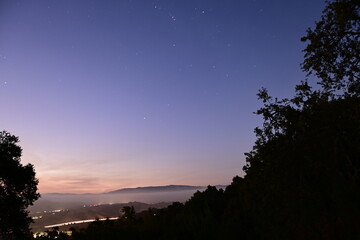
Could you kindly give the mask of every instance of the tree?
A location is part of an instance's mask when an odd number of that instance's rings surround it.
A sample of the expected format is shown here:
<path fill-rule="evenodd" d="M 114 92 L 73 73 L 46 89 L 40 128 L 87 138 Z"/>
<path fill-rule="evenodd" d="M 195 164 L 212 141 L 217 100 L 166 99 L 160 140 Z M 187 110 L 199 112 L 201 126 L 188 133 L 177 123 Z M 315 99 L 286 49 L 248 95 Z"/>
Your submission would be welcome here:
<path fill-rule="evenodd" d="M 135 214 L 136 214 L 135 210 L 133 206 L 125 206 L 122 208 L 123 216 L 126 220 L 126 221 L 130 222 L 134 220 L 135 218 Z"/>
<path fill-rule="evenodd" d="M 69 237 L 65 232 L 61 232 L 59 228 L 60 227 L 55 227 L 53 228 L 44 232 L 46 233 L 43 235 L 38 234 L 36 235 L 36 239 L 45 240 L 55 240 L 53 239 L 62 240 L 68 240 L 69 238 Z M 74 229 L 73 230 L 74 232 Z"/>
<path fill-rule="evenodd" d="M 22 152 L 21 148 L 18 144 L 19 138 L 3 130 L 0 134 L 0 238 L 7 239 L 30 239 L 31 237 L 29 226 L 32 220 L 28 215 L 27 207 L 40 197 L 37 188 L 38 181 L 35 177 L 35 172 L 32 164 L 28 164 L 24 166 L 20 163 Z"/>
<path fill-rule="evenodd" d="M 340 90 L 347 94 L 360 96 L 360 15 L 360 5 L 358 0 L 338 0 L 328 4 L 323 12 L 322 20 L 317 22 L 315 29 L 307 29 L 307 35 L 300 40 L 309 43 L 305 49 L 305 59 L 302 65 L 302 69 L 310 75 L 313 73 L 319 78 L 324 91 L 328 91 L 332 92 Z"/>
<path fill-rule="evenodd" d="M 360 59 L 359 31 L 360 25 L 359 10 L 360 2 L 355 0 L 337 0 L 328 4 L 323 12 L 322 20 L 317 23 L 314 30 L 309 29 L 306 36 L 301 40 L 310 42 L 305 50 L 305 58 L 301 68 L 309 75 L 313 73 L 319 78 L 320 90 L 313 90 L 307 80 L 296 86 L 295 96 L 290 99 L 271 98 L 266 89 L 261 89 L 258 95 L 265 105 L 256 113 L 263 116 L 264 122 L 262 128 L 255 128 L 257 139 L 252 151 L 246 154 L 245 181 L 247 185 L 243 193 L 249 203 L 248 210 L 250 215 L 255 217 L 257 232 L 261 232 L 263 239 L 360 239 L 359 223 L 360 208 L 358 204 L 360 200 L 360 83 L 359 63 Z"/>
<path fill-rule="evenodd" d="M 251 215 L 258 216 L 257 225 L 266 235 L 270 239 L 349 239 L 353 236 L 360 237 L 360 233 L 358 229 L 360 210 L 358 203 L 360 202 L 360 143 L 360 98 L 348 98 L 316 103 L 298 111 L 293 108 L 283 109 L 281 131 L 269 136 L 261 131 L 260 140 L 256 144 L 253 151 L 247 155 L 246 178 L 248 188 L 244 194 L 253 205 L 249 208 L 254 210 Z"/>

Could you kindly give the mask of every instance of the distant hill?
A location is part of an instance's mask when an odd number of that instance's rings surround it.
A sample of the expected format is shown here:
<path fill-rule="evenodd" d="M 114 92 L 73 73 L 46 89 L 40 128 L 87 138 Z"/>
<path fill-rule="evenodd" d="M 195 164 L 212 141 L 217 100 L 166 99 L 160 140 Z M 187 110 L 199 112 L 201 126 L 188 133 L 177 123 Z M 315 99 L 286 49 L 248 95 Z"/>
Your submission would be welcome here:
<path fill-rule="evenodd" d="M 125 188 L 109 192 L 101 193 L 84 194 L 64 193 L 48 193 L 42 194 L 40 199 L 36 201 L 34 205 L 29 207 L 31 213 L 61 209 L 67 209 L 78 208 L 85 205 L 93 205 L 113 203 L 120 203 L 133 202 L 135 201 L 147 203 L 170 202 L 184 202 L 191 198 L 192 195 L 197 191 L 203 191 L 207 188 L 204 186 L 174 185 L 169 185 L 165 186 L 154 186 L 131 188 Z M 217 185 L 214 187 L 226 189 L 226 185 Z"/>
<path fill-rule="evenodd" d="M 179 185 L 168 185 L 166 186 L 149 186 L 145 187 L 129 188 L 125 188 L 109 192 L 106 193 L 108 194 L 127 193 L 144 193 L 161 192 L 165 192 L 182 191 L 199 190 L 203 190 L 207 187 L 203 186 L 199 186 Z"/>

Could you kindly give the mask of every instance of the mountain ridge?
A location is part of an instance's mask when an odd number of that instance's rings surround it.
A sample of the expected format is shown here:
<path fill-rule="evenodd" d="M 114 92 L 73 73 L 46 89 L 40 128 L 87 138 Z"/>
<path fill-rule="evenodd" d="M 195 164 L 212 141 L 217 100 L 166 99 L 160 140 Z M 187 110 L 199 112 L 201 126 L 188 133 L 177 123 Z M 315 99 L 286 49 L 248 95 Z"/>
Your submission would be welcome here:
<path fill-rule="evenodd" d="M 126 193 L 136 193 L 153 192 L 157 192 L 174 191 L 178 191 L 197 190 L 204 189 L 207 187 L 203 186 L 199 186 L 183 185 L 166 185 L 162 186 L 150 186 L 131 188 L 123 188 L 108 192 L 106 194 Z"/>
<path fill-rule="evenodd" d="M 138 187 L 130 188 L 122 188 L 106 192 L 96 193 L 59 193 L 55 192 L 51 193 L 42 193 L 45 195 L 60 195 L 58 196 L 65 195 L 93 195 L 106 194 L 127 193 L 144 193 L 157 192 L 161 192 L 172 191 L 170 192 L 179 191 L 200 190 L 204 190 L 208 187 L 207 186 L 203 186 L 183 185 L 176 185 L 170 184 L 172 185 L 151 186 Z M 228 186 L 226 185 L 215 185 L 215 187 L 224 189 Z"/>

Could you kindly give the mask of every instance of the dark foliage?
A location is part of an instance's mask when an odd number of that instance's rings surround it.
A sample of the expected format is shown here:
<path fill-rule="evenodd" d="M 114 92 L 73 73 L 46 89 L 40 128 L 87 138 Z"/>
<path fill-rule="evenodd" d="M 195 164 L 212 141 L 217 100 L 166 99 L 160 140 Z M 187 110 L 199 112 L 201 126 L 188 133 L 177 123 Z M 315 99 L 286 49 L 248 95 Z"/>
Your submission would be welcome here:
<path fill-rule="evenodd" d="M 322 19 L 316 23 L 315 29 L 307 29 L 307 35 L 301 40 L 309 43 L 304 51 L 305 53 L 305 58 L 302 69 L 310 74 L 314 72 L 320 80 L 320 83 L 325 91 L 332 91 L 341 90 L 350 95 L 360 95 L 360 31 L 360 15 L 359 0 L 339 0 L 328 4 L 323 13 Z"/>
<path fill-rule="evenodd" d="M 39 198 L 39 194 L 37 192 L 37 187 L 38 181 L 35 177 L 35 173 L 32 165 L 30 164 L 24 166 L 20 162 L 22 151 L 21 147 L 17 145 L 19 141 L 18 138 L 4 131 L 0 133 L 0 239 L 19 239 L 23 240 L 32 238 L 31 237 L 29 226 L 31 219 L 28 215 L 26 208 Z"/>
<path fill-rule="evenodd" d="M 271 239 L 351 239 L 355 236 L 360 237 L 360 233 L 358 229 L 360 209 L 359 205 L 360 199 L 360 99 L 352 97 L 323 102 L 320 100 L 305 109 L 297 110 L 288 106 L 282 116 L 285 123 L 277 134 L 270 134 L 270 138 L 263 132 L 259 133 L 262 140 L 257 142 L 253 151 L 247 154 L 246 179 L 251 190 L 243 193 L 251 198 L 253 215 L 259 216 L 257 220 L 258 225 L 264 228 L 267 236 Z"/>
<path fill-rule="evenodd" d="M 44 235 L 38 234 L 36 235 L 36 239 L 43 240 L 62 240 L 68 240 L 69 238 L 69 236 L 65 233 L 60 231 L 58 227 L 55 227 L 51 229 L 46 231 Z"/>

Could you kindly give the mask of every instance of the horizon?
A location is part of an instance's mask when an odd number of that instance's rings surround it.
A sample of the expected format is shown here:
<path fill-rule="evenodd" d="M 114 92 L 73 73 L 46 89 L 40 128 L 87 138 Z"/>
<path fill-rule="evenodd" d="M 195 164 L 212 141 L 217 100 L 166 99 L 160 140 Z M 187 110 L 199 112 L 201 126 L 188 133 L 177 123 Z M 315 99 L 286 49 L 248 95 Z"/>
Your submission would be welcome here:
<path fill-rule="evenodd" d="M 23 151 L 22 164 L 30 163 L 34 165 L 40 193 L 75 192 L 79 193 L 104 192 L 115 189 L 154 185 L 161 186 L 170 183 L 205 186 L 231 182 L 234 176 L 244 176 L 245 152 L 251 151 L 256 138 L 254 132 L 255 127 L 262 125 L 262 118 L 253 113 L 262 106 L 256 95 L 260 87 L 266 87 L 271 95 L 281 98 L 294 95 L 294 85 L 307 77 L 300 69 L 305 45 L 300 40 L 307 28 L 313 26 L 324 6 L 325 2 L 307 0 L 299 2 L 254 0 L 244 1 L 229 0 L 167 1 L 84 1 L 19 1 L 1 1 L 0 28 L 0 69 L 2 76 L 0 84 L 0 104 L 3 114 L 0 120 L 0 127 L 19 137 Z"/>
<path fill-rule="evenodd" d="M 115 192 L 121 190 L 135 189 L 144 188 L 154 188 L 161 187 L 180 186 L 193 187 L 206 188 L 209 186 L 216 186 L 214 187 L 223 186 L 229 186 L 230 184 L 230 183 L 228 184 L 224 184 L 208 185 L 204 186 L 206 185 L 199 186 L 197 185 L 193 185 L 175 184 L 157 185 L 156 186 L 152 185 L 146 186 L 128 187 L 115 189 L 104 192 L 87 192 L 83 193 L 69 192 L 44 192 L 39 194 L 65 194 L 63 195 L 70 194 L 77 195 L 96 194 L 107 194 L 113 192 Z"/>

